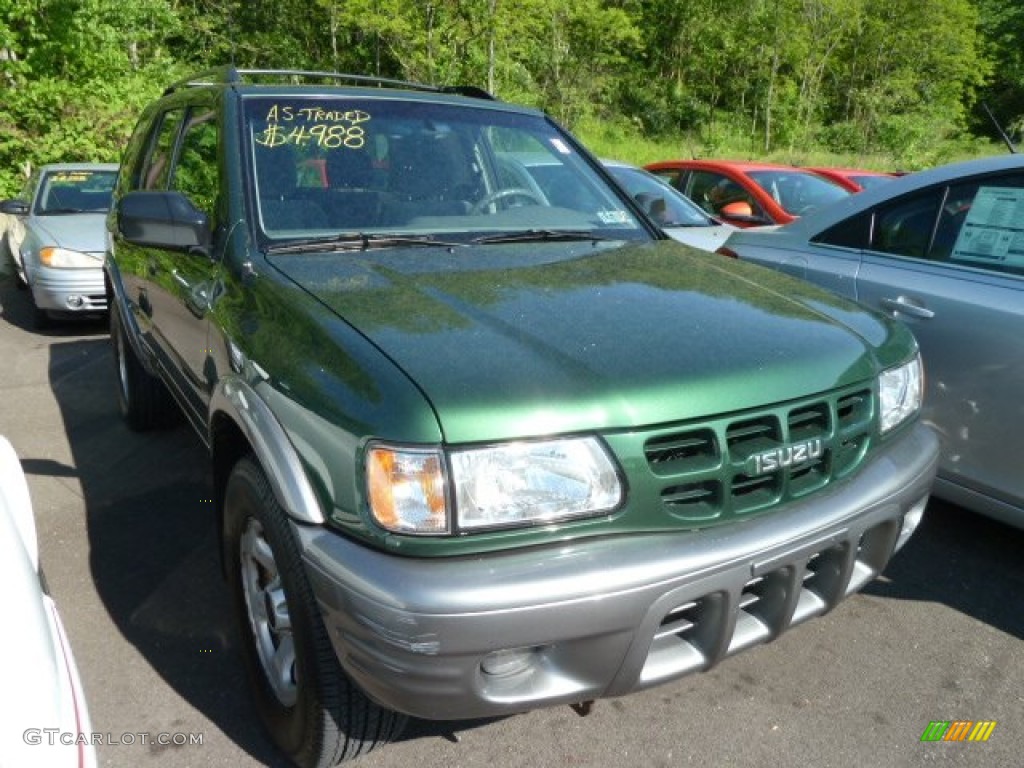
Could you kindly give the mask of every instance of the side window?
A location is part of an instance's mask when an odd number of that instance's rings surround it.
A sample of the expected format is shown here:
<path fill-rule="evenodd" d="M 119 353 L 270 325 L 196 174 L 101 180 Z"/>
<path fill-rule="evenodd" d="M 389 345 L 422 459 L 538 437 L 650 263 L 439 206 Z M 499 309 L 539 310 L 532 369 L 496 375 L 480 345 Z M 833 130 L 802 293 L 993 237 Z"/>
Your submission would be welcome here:
<path fill-rule="evenodd" d="M 213 218 L 219 186 L 217 157 L 218 131 L 215 113 L 211 111 L 191 110 L 184 127 L 178 159 L 171 177 L 169 188 L 181 192 L 189 198 L 195 206 Z"/>
<path fill-rule="evenodd" d="M 968 182 L 950 187 L 940 215 L 933 248 L 936 258 L 947 259 L 951 262 L 995 272 L 1024 276 L 1024 175 L 1011 174 Z"/>
<path fill-rule="evenodd" d="M 166 113 L 161 117 L 159 127 L 143 166 L 139 181 L 139 188 L 145 190 L 160 190 L 167 189 L 167 185 L 172 157 L 181 117 L 181 110 L 174 110 Z"/>
<path fill-rule="evenodd" d="M 966 181 L 947 187 L 939 187 L 876 209 L 871 246 L 872 250 L 915 258 L 954 263 L 1000 272 L 1024 275 L 1024 210 L 1024 175 L 1017 173 Z M 841 234 L 834 229 L 822 234 L 821 242 L 844 245 L 836 240 Z"/>
<path fill-rule="evenodd" d="M 760 207 L 752 195 L 737 182 L 726 176 L 718 173 L 705 171 L 692 171 L 688 187 L 689 197 L 710 214 L 715 216 L 730 212 L 723 210 L 732 203 L 745 203 L 749 210 L 743 212 L 747 215 L 762 214 Z M 730 211 L 735 214 L 737 210 Z"/>
<path fill-rule="evenodd" d="M 31 205 L 35 203 L 38 213 L 39 204 L 35 199 L 41 179 L 39 172 L 34 172 L 26 182 L 23 187 L 18 199 L 23 201 Z"/>
<path fill-rule="evenodd" d="M 870 211 L 852 217 L 836 224 L 811 238 L 811 242 L 840 247 L 858 249 L 863 249 L 867 247 L 871 233 L 871 215 Z"/>
<path fill-rule="evenodd" d="M 871 246 L 873 250 L 904 256 L 919 258 L 926 258 L 931 242 L 944 189 L 938 188 L 921 195 L 901 199 L 892 205 L 880 207 L 876 213 L 876 221 Z"/>
<path fill-rule="evenodd" d="M 682 175 L 680 171 L 672 169 L 661 169 L 663 170 L 652 171 L 652 173 L 677 189 L 683 192 L 682 181 Z"/>
<path fill-rule="evenodd" d="M 715 216 L 718 212 L 712 196 L 712 191 L 715 187 L 726 179 L 721 175 L 704 171 L 692 171 L 687 186 L 683 191 L 704 210 Z"/>

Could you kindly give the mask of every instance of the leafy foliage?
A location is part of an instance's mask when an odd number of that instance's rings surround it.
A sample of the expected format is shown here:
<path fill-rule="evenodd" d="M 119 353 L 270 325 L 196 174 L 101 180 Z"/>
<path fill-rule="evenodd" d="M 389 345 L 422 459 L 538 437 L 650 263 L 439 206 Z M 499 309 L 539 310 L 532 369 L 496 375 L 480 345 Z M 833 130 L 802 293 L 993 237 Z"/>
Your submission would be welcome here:
<path fill-rule="evenodd" d="M 116 161 L 141 106 L 177 77 L 231 61 L 238 66 L 338 70 L 426 82 L 479 84 L 508 100 L 537 105 L 571 128 L 585 129 L 629 159 L 630 146 L 676 146 L 681 154 L 795 155 L 809 150 L 891 158 L 894 165 L 909 168 L 942 161 L 977 136 L 997 135 L 976 102 L 983 98 L 1009 129 L 1019 134 L 1024 122 L 1024 10 L 1016 0 L 661 0 L 274 0 L 0 0 L 0 197 L 15 193 L 24 165 L 60 160 Z"/>

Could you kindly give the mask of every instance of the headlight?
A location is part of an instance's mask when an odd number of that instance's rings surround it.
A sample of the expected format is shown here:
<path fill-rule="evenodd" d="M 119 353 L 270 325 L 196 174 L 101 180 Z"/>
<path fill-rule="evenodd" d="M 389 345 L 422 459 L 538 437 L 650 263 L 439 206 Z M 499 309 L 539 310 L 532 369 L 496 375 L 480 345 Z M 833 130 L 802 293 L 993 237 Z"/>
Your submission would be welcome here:
<path fill-rule="evenodd" d="M 459 526 L 464 529 L 526 524 L 604 513 L 618 507 L 622 496 L 622 488 L 614 465 L 600 443 L 595 438 L 571 438 L 551 441 L 515 443 L 453 452 L 451 456 L 452 475 Z"/>
<path fill-rule="evenodd" d="M 374 446 L 368 451 L 367 474 L 371 512 L 376 522 L 386 529 L 404 533 L 434 534 L 452 531 L 454 517 L 460 531 L 531 524 L 607 513 L 621 504 L 623 489 L 613 462 L 597 438 L 570 438 L 544 441 L 512 443 L 452 451 L 449 456 L 453 499 L 448 499 L 445 464 L 439 451 Z"/>
<path fill-rule="evenodd" d="M 39 253 L 39 260 L 43 265 L 53 268 L 94 268 L 102 265 L 99 259 L 86 253 L 57 247 L 43 247 Z"/>
<path fill-rule="evenodd" d="M 879 384 L 881 416 L 880 421 L 881 432 L 885 433 L 897 426 L 914 414 L 921 408 L 924 385 L 924 371 L 919 353 L 915 358 L 903 365 L 884 371 L 880 377 Z"/>

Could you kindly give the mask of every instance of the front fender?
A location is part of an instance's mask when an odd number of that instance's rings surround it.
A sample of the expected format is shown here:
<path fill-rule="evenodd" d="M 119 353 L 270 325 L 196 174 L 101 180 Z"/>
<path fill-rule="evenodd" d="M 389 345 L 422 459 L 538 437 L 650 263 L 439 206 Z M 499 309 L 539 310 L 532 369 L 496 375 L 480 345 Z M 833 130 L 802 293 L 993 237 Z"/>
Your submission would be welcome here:
<path fill-rule="evenodd" d="M 104 264 L 104 275 L 107 298 L 107 305 L 112 317 L 115 304 L 122 322 L 124 334 L 136 357 L 149 375 L 160 378 L 160 373 L 155 365 L 153 357 L 148 346 L 143 339 L 143 333 L 139 325 L 133 304 L 129 300 L 121 278 L 120 272 L 115 261 L 108 254 Z"/>
<path fill-rule="evenodd" d="M 210 402 L 211 424 L 213 415 L 222 414 L 231 420 L 241 431 L 267 476 L 277 500 L 289 516 L 300 523 L 320 525 L 325 524 L 325 515 L 300 459 L 285 430 L 265 401 L 252 386 L 240 377 L 226 377 L 218 381 Z"/>

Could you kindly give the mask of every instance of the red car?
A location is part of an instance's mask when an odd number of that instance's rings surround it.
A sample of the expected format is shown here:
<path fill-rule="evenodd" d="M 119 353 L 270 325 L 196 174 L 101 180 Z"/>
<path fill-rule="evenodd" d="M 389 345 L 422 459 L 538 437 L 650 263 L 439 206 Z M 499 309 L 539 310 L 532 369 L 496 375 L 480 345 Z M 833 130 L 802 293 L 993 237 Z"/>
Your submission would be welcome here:
<path fill-rule="evenodd" d="M 855 193 L 887 182 L 896 176 L 889 173 L 859 169 L 832 167 L 807 166 L 806 169 L 837 183 Z"/>
<path fill-rule="evenodd" d="M 803 214 L 852 194 L 846 188 L 804 169 L 786 165 L 749 162 L 706 160 L 672 160 L 648 164 L 645 169 L 666 180 L 713 216 L 736 226 L 747 227 L 786 224 Z"/>

